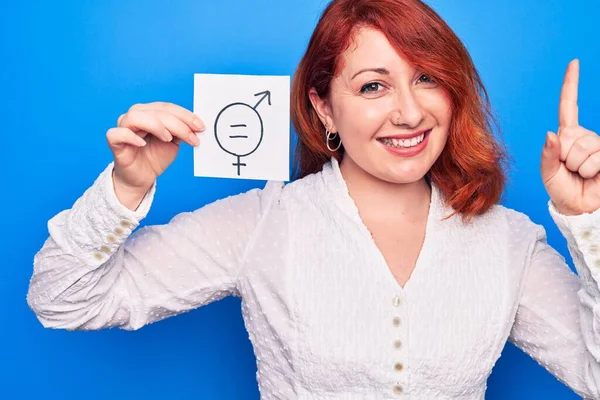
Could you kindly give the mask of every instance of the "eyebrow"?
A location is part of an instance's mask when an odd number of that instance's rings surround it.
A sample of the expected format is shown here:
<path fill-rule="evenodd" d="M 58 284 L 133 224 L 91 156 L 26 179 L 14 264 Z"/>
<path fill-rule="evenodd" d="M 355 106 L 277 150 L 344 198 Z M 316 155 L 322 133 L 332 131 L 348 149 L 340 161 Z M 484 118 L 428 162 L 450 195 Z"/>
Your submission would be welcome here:
<path fill-rule="evenodd" d="M 366 69 L 362 69 L 353 75 L 351 79 L 353 79 L 358 75 L 362 73 L 372 71 L 370 72 L 375 72 L 381 74 L 388 75 L 391 73 L 385 68 L 364 68 Z"/>

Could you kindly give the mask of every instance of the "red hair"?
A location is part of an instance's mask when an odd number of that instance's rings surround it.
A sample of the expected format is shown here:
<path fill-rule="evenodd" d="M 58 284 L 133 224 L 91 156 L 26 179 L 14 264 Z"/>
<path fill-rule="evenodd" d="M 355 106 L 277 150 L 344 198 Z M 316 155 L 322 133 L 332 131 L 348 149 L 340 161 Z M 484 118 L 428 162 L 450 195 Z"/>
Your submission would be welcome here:
<path fill-rule="evenodd" d="M 293 78 L 291 100 L 292 122 L 299 138 L 296 149 L 294 177 L 299 178 L 320 171 L 333 155 L 340 162 L 344 153 L 342 146 L 337 152 L 328 151 L 323 126 L 309 99 L 309 89 L 314 88 L 322 99 L 329 95 L 331 80 L 342 68 L 340 60 L 342 54 L 349 46 L 358 28 L 367 27 L 381 31 L 406 61 L 430 76 L 448 93 L 452 106 L 452 120 L 446 145 L 427 175 L 439 188 L 447 204 L 467 220 L 473 216 L 482 214 L 498 202 L 507 183 L 503 165 L 508 155 L 494 138 L 491 127 L 494 121 L 487 92 L 468 52 L 462 42 L 437 13 L 420 0 L 333 0 L 324 11 L 313 33 L 305 53 Z"/>

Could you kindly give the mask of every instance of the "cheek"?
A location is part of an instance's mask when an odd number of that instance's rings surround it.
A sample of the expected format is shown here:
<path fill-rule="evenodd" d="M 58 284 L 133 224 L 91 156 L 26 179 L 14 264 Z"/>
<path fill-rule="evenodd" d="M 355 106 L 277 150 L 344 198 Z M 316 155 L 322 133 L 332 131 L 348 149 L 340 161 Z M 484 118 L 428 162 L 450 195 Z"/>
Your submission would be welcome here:
<path fill-rule="evenodd" d="M 367 100 L 359 98 L 354 98 L 343 103 L 334 111 L 336 125 L 342 136 L 346 136 L 359 134 L 365 137 L 372 137 L 377 131 L 385 122 L 388 114 L 386 106 L 379 101 L 375 100 Z"/>
<path fill-rule="evenodd" d="M 436 128 L 436 134 L 430 137 L 430 150 L 435 154 L 441 153 L 447 141 L 452 117 L 452 106 L 450 98 L 443 89 L 437 90 L 425 90 L 420 92 L 419 102 L 421 104 L 430 124 L 435 124 Z"/>
<path fill-rule="evenodd" d="M 427 109 L 428 113 L 434 117 L 440 126 L 449 126 L 452 112 L 451 111 L 451 102 L 449 97 L 444 91 L 441 90 L 437 91 L 432 91 L 425 96 L 427 97 L 422 100 L 425 101 L 421 104 L 427 104 Z"/>

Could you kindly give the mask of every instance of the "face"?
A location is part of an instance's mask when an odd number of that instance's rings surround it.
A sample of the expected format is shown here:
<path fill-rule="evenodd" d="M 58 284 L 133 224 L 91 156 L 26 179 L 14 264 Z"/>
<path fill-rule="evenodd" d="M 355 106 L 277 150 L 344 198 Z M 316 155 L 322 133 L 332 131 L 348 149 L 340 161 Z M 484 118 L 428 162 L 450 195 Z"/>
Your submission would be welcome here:
<path fill-rule="evenodd" d="M 372 177 L 392 183 L 411 183 L 422 179 L 442 152 L 447 139 L 451 118 L 451 104 L 447 93 L 432 79 L 406 62 L 394 49 L 384 35 L 377 30 L 365 28 L 357 32 L 354 42 L 342 56 L 342 68 L 339 74 L 332 80 L 330 94 L 326 99 L 320 99 L 313 89 L 310 93 L 311 101 L 323 123 L 332 132 L 338 132 L 345 150 L 341 170 L 366 172 Z M 330 146 L 335 147 L 338 142 L 332 142 Z"/>

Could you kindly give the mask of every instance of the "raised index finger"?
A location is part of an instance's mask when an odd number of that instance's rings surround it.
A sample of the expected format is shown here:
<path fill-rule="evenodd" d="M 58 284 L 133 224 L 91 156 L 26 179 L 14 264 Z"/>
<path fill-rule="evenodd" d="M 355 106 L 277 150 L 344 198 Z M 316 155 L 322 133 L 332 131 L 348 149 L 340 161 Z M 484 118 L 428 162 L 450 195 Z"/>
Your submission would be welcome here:
<path fill-rule="evenodd" d="M 575 59 L 569 63 L 565 75 L 560 97 L 559 112 L 559 126 L 562 127 L 579 125 L 578 118 L 578 94 L 579 72 L 579 60 Z"/>

